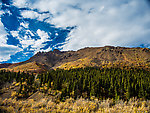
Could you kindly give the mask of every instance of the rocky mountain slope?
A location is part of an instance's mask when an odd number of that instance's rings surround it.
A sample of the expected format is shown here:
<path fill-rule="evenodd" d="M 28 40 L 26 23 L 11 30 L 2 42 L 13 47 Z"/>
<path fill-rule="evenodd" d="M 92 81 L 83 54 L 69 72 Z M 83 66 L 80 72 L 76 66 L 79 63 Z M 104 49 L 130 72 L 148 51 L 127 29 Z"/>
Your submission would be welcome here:
<path fill-rule="evenodd" d="M 81 49 L 77 51 L 61 51 L 57 50 L 46 52 L 40 52 L 35 55 L 28 60 L 24 62 L 13 64 L 9 66 L 6 69 L 17 71 L 34 71 L 34 72 L 38 71 L 38 72 L 46 70 L 60 68 L 64 69 L 77 68 L 89 66 L 90 67 L 114 67 L 125 67 L 123 66 L 130 67 L 138 67 L 150 69 L 150 49 L 146 48 L 132 48 L 120 47 L 106 46 L 104 47 L 89 47 Z"/>

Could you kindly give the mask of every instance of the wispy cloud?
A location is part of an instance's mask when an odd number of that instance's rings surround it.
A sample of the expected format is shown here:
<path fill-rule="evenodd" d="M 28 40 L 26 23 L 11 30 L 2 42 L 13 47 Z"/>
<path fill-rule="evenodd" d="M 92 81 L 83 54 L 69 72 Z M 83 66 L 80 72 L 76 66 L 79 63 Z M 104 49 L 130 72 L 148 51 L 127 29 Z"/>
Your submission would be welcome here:
<path fill-rule="evenodd" d="M 17 52 L 21 51 L 21 49 L 15 46 L 11 45 L 0 45 L 0 60 L 1 62 L 9 60 L 12 54 L 13 55 L 17 53 Z"/>
<path fill-rule="evenodd" d="M 7 42 L 6 34 L 7 36 L 7 34 L 2 23 L 1 24 L 1 19 L 0 22 L 0 61 L 5 61 L 11 58 L 9 57 L 14 54 L 20 50 L 18 47 L 12 45 L 8 45 Z"/>

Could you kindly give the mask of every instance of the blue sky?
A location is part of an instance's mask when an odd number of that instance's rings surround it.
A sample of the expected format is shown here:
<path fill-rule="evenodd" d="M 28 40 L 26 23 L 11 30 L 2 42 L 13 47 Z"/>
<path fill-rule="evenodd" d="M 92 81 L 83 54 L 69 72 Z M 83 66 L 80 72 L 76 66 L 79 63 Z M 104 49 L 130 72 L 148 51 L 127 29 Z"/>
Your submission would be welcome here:
<path fill-rule="evenodd" d="M 11 62 L 18 62 L 23 61 L 28 59 L 39 51 L 49 51 L 57 48 L 61 50 L 75 50 L 86 47 L 93 47 L 109 45 L 115 46 L 136 47 L 146 47 L 150 48 L 150 5 L 149 0 L 1 0 L 0 5 L 0 63 Z"/>

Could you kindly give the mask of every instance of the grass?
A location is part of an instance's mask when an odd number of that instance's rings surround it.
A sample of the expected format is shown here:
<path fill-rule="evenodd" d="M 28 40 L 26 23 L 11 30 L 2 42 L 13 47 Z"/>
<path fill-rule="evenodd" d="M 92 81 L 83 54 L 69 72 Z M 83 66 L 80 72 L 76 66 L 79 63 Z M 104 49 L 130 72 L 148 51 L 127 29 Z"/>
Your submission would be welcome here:
<path fill-rule="evenodd" d="M 18 71 L 22 72 L 24 71 L 25 72 L 34 72 L 32 73 L 37 72 L 44 71 L 44 68 L 41 66 L 37 65 L 37 63 L 35 62 L 33 62 L 24 64 L 14 67 L 8 68 L 4 68 L 0 69 L 1 70 L 5 70 L 3 69 L 16 72 L 20 72 Z"/>
<path fill-rule="evenodd" d="M 1 111 L 14 112 L 39 112 L 37 113 L 44 112 L 42 113 L 48 112 L 57 113 L 55 112 L 69 113 L 67 112 L 74 113 L 82 113 L 80 112 L 89 113 L 149 113 L 150 111 L 150 100 L 146 101 L 142 100 L 139 100 L 135 98 L 130 99 L 127 103 L 125 100 L 125 102 L 121 100 L 115 101 L 111 99 L 103 100 L 99 100 L 95 98 L 92 98 L 89 100 L 82 98 L 75 100 L 73 98 L 69 98 L 62 102 L 50 99 L 51 98 L 44 97 L 46 98 L 41 98 L 41 99 L 36 101 L 32 99 L 20 100 L 15 99 L 17 98 L 11 99 L 13 98 L 6 99 L 4 100 L 0 99 L 0 109 Z"/>
<path fill-rule="evenodd" d="M 91 97 L 90 99 L 81 98 L 77 98 L 76 100 L 72 98 L 66 97 L 64 101 L 60 101 L 59 96 L 57 98 L 56 95 L 60 93 L 59 91 L 55 90 L 48 90 L 48 94 L 42 93 L 42 90 L 45 90 L 43 89 L 41 89 L 25 99 L 25 98 L 18 99 L 17 97 L 17 93 L 19 85 L 19 83 L 13 82 L 9 89 L 9 87 L 3 88 L 4 97 L 6 97 L 7 98 L 0 97 L 0 112 L 5 112 L 14 113 L 18 112 L 25 113 L 31 112 L 29 113 L 45 113 L 49 112 L 56 113 L 56 112 L 63 113 L 82 113 L 80 112 L 87 113 L 150 113 L 150 100 L 144 100 L 135 98 L 131 98 L 129 101 L 117 100 L 118 101 L 111 99 L 103 100 L 99 100 L 95 97 Z M 11 92 L 8 94 L 11 96 L 6 96 L 7 92 Z"/>

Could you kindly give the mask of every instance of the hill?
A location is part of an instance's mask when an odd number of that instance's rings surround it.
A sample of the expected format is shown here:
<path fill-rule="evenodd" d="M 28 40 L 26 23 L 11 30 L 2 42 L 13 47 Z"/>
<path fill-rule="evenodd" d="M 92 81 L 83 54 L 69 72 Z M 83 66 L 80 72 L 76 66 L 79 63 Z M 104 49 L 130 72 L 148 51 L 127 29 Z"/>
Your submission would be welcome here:
<path fill-rule="evenodd" d="M 103 68 L 105 69 L 90 67 L 85 67 L 87 68 L 82 68 L 66 70 L 61 69 L 53 70 L 48 71 L 50 72 L 35 75 L 27 73 L 22 72 L 9 72 L 4 70 L 0 71 L 0 86 L 0 112 L 32 112 L 30 113 L 40 112 L 44 113 L 51 112 L 58 112 L 62 113 L 67 112 L 73 112 L 77 113 L 81 112 L 98 113 L 103 113 L 107 112 L 116 113 L 140 112 L 141 113 L 145 112 L 149 113 L 150 109 L 149 110 L 150 102 L 150 72 L 143 69 L 139 69 L 133 68 L 129 70 L 117 68 Z"/>
<path fill-rule="evenodd" d="M 11 65 L 13 64 L 10 63 L 3 63 L 5 64 L 0 64 L 0 68 L 6 68 L 10 66 Z"/>
<path fill-rule="evenodd" d="M 29 71 L 34 70 L 34 71 L 38 70 L 38 72 L 45 70 L 60 68 L 63 69 L 77 68 L 84 67 L 108 67 L 138 67 L 143 68 L 150 69 L 150 49 L 146 48 L 132 48 L 120 47 L 106 46 L 104 47 L 89 47 L 85 48 L 75 51 L 60 51 L 56 49 L 57 50 L 46 52 L 39 52 L 32 57 L 28 60 L 24 62 L 13 64 L 12 64 L 5 68 L 5 69 L 17 71 Z M 32 65 L 37 65 L 34 67 L 30 66 Z M 29 68 L 32 67 L 32 69 Z"/>

